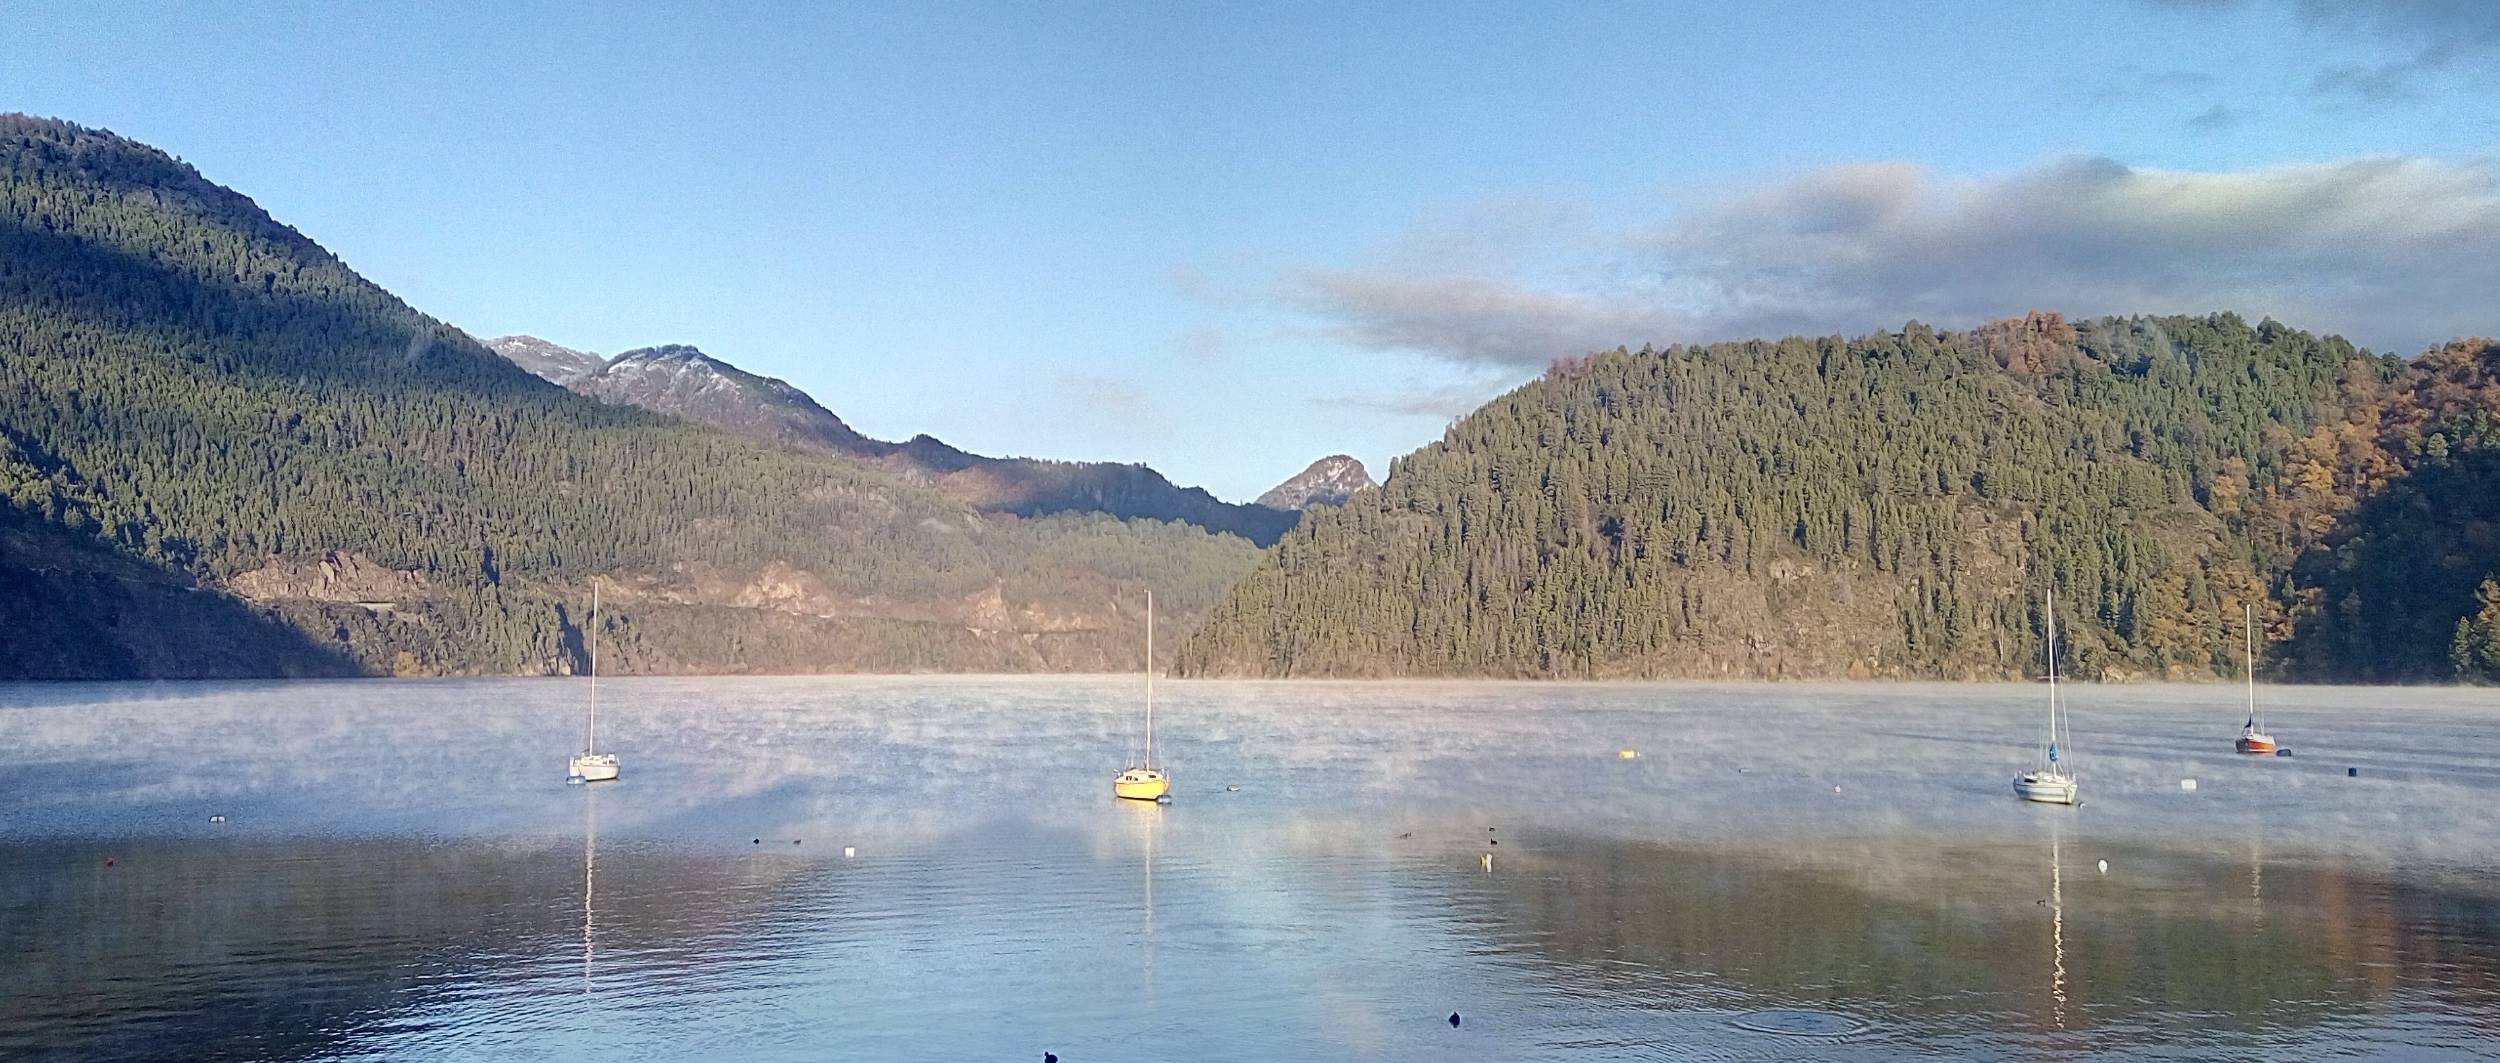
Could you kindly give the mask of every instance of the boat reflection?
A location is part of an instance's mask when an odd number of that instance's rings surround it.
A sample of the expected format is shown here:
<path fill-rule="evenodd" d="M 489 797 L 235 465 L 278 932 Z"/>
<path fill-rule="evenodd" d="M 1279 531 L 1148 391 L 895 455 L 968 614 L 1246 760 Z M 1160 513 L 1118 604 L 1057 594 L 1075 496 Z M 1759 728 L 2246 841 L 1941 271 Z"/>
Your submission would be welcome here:
<path fill-rule="evenodd" d="M 584 868 L 582 929 L 583 991 L 586 995 L 591 991 L 594 948 L 594 893 L 597 835 L 597 805 L 599 798 L 597 788 L 588 788 L 584 793 Z"/>
<path fill-rule="evenodd" d="M 2050 834 L 2051 844 L 2049 908 L 2051 912 L 2052 944 L 2052 976 L 2051 980 L 2052 1026 L 2058 1030 L 2066 1030 L 2067 981 L 2062 880 L 2062 831 L 2053 823 Z"/>
<path fill-rule="evenodd" d="M 1154 884 L 1157 842 L 1162 829 L 1166 806 L 1155 802 L 1119 801 L 1118 805 L 1129 819 L 1140 857 L 1142 872 L 1142 925 L 1138 947 L 1140 987 L 1150 1003 L 1153 995 L 1156 952 Z"/>

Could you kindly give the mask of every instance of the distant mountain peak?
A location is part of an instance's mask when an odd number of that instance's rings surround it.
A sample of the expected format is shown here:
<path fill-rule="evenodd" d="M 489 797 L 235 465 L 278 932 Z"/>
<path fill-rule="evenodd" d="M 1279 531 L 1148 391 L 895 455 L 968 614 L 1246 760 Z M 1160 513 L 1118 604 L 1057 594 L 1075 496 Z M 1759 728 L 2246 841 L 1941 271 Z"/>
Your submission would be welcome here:
<path fill-rule="evenodd" d="M 779 379 L 753 374 L 709 355 L 691 344 L 667 344 L 625 351 L 608 360 L 598 372 L 566 386 L 610 403 L 628 404 L 771 441 L 815 445 L 854 455 L 875 456 L 887 448 L 866 438 L 797 387 Z"/>
<path fill-rule="evenodd" d="M 1356 492 L 1376 485 L 1362 463 L 1351 455 L 1335 454 L 1314 461 L 1305 470 L 1258 497 L 1256 503 L 1278 509 L 1301 510 L 1314 505 L 1341 505 Z"/>
<path fill-rule="evenodd" d="M 629 405 L 771 442 L 813 447 L 871 461 L 931 484 L 948 496 L 977 509 L 1028 517 L 1067 512 L 1098 512 L 1120 517 L 1186 522 L 1211 531 L 1235 534 L 1263 546 L 1274 542 L 1297 518 L 1285 507 L 1227 504 L 1200 489 L 1179 487 L 1144 465 L 990 457 L 966 452 L 924 433 L 898 445 L 863 436 L 793 384 L 745 371 L 690 344 L 666 344 L 632 349 L 607 360 L 530 336 L 510 336 L 484 342 L 498 354 L 542 378 L 607 403 Z"/>
<path fill-rule="evenodd" d="M 562 386 L 568 386 L 575 381 L 598 373 L 606 362 L 595 353 L 568 348 L 534 336 L 524 335 L 508 335 L 490 340 L 481 340 L 483 345 L 532 374 Z"/>

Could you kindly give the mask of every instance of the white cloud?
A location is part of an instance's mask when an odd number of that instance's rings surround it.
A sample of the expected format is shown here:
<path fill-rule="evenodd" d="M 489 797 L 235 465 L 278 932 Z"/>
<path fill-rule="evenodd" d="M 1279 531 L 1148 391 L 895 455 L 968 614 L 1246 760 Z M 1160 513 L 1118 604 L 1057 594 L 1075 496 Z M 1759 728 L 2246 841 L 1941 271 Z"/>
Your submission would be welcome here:
<path fill-rule="evenodd" d="M 2063 157 L 2023 169 L 1975 177 L 1948 177 L 1907 162 L 1836 166 L 1692 200 L 1660 217 L 1624 220 L 1611 231 L 1579 232 L 1516 257 L 1546 264 L 1577 253 L 1587 269 L 1443 271 L 1416 266 L 1305 270 L 1290 279 L 1285 298 L 1339 338 L 1365 348 L 1417 352 L 1455 363 L 1531 366 L 1598 348 L 1795 333 L 1856 333 L 1916 319 L 1950 327 L 2041 308 L 2077 315 L 2240 311 L 2408 352 L 2455 336 L 2500 330 L 2500 172 L 2493 162 L 2376 157 L 2238 171 L 2136 169 L 2105 158 Z"/>
<path fill-rule="evenodd" d="M 1623 294 L 1536 290 L 1505 278 L 1447 274 L 1413 275 L 1313 268 L 1299 275 L 1291 298 L 1327 322 L 1326 331 L 1357 346 L 1387 350 L 1414 350 L 1466 363 L 1540 364 L 1555 357 L 1667 334 L 1673 327 L 1661 308 Z"/>
<path fill-rule="evenodd" d="M 1314 400 L 1318 405 L 1399 417 L 1418 417 L 1449 421 L 1473 412 L 1495 396 L 1525 382 L 1513 376 L 1467 382 L 1437 384 L 1411 381 L 1396 390 L 1366 394 L 1316 396 Z"/>

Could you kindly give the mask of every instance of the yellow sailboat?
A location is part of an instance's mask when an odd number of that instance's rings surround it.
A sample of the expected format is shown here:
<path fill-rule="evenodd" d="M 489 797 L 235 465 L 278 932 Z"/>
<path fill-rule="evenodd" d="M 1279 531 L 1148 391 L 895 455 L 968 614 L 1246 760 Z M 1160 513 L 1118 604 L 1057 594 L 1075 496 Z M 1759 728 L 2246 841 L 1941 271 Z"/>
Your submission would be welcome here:
<path fill-rule="evenodd" d="M 1152 766 L 1153 720 L 1152 678 L 1153 610 L 1151 591 L 1146 596 L 1145 723 L 1144 755 L 1139 763 L 1125 770 L 1115 779 L 1114 788 L 1117 798 L 1144 801 L 1158 801 L 1166 799 L 1170 786 L 1169 775 Z"/>

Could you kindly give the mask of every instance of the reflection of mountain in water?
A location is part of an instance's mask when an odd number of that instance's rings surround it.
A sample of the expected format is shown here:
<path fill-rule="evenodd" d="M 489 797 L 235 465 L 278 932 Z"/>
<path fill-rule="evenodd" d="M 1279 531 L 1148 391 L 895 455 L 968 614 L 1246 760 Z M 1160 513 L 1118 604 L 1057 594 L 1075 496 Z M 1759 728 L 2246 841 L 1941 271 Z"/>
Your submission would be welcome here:
<path fill-rule="evenodd" d="M 0 844 L 0 887 L 0 940 L 9 941 L 11 973 L 0 981 L 0 1058 L 27 1058 L 74 1043 L 90 1058 L 149 1057 L 179 1045 L 186 1058 L 300 1058 L 335 1054 L 415 1013 L 456 1006 L 479 1007 L 481 988 L 546 983 L 510 1001 L 560 1000 L 558 981 L 580 985 L 588 973 L 587 866 L 568 858 L 574 843 L 498 846 L 362 839 L 349 841 L 162 841 L 107 848 Z M 609 847 L 597 866 L 597 945 L 602 974 L 622 957 L 669 956 L 712 979 L 740 976 L 740 940 L 773 935 L 777 913 L 814 879 L 815 862 L 776 854 L 731 860 Z"/>
<path fill-rule="evenodd" d="M 1736 851 L 1549 839 L 1536 848 L 1504 849 L 1499 875 L 1473 877 L 1455 896 L 1512 939 L 1506 947 L 1549 960 L 1553 977 L 1622 1002 L 1673 1008 L 1830 1007 L 1847 1010 L 1882 1001 L 1889 1020 L 1914 1024 L 1926 1035 L 2048 1034 L 2062 1025 L 2107 1050 L 2116 1038 L 2321 1026 L 2393 1010 L 2458 1012 L 2500 1025 L 2500 895 L 2460 880 L 2403 881 L 2305 863 L 2265 868 L 2262 920 L 2255 918 L 2248 860 L 2102 849 L 2122 877 L 2098 875 L 2074 839 L 2064 840 L 2057 909 L 2051 907 L 2050 842 L 2026 860 L 2000 846 L 1875 857 L 1866 866 L 1802 866 L 1788 858 Z"/>
<path fill-rule="evenodd" d="M 1135 680 L 637 680 L 602 694 L 643 780 L 586 792 L 557 783 L 581 717 L 574 684 L 514 681 L 0 688 L 0 1059 L 107 1055 L 871 1059 L 1218 1059 L 1330 1060 L 2035 1057 L 2055 1053 L 2262 1057 L 2255 1029 L 2291 1048 L 2472 1053 L 2500 1024 L 2500 897 L 2474 693 L 2371 692 L 2397 707 L 2362 729 L 2326 706 L 2353 691 L 2286 696 L 2312 749 L 2367 748 L 2376 759 L 2228 762 L 2227 731 L 2197 793 L 2177 790 L 2177 753 L 2095 741 L 2096 803 L 2049 813 L 2014 802 L 1991 765 L 2029 738 L 2012 690 L 1184 684 L 1172 702 L 1175 804 L 1117 803 L 1101 773 L 1134 732 Z M 2096 693 L 2097 719 L 2139 735 L 2213 736 L 2208 692 L 2136 688 Z M 1859 734 L 1850 748 L 1803 751 L 1795 734 Z M 388 776 L 341 749 L 390 751 Z M 2065 948 L 2063 1029 L 2054 971 Z"/>

